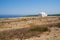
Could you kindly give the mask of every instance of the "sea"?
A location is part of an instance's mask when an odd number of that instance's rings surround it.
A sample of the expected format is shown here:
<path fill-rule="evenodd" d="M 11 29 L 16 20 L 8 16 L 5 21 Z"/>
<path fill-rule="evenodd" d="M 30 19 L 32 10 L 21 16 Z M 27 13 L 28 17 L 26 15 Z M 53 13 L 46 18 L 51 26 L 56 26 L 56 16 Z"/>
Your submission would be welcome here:
<path fill-rule="evenodd" d="M 24 15 L 0 15 L 0 18 L 11 18 L 22 17 Z"/>
<path fill-rule="evenodd" d="M 37 15 L 0 15 L 0 18 L 18 18 L 28 16 L 39 16 Z M 50 14 L 52 15 L 49 14 L 48 16 L 60 16 L 60 14 Z"/>

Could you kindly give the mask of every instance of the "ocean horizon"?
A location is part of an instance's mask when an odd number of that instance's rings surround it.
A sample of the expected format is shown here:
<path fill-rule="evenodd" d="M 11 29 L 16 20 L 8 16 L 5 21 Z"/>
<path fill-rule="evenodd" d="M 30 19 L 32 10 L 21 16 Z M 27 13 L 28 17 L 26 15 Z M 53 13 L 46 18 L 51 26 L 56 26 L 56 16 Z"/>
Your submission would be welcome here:
<path fill-rule="evenodd" d="M 0 18 L 16 18 L 21 17 L 32 16 L 39 16 L 37 15 L 0 15 Z M 60 14 L 50 14 L 47 16 L 60 16 Z"/>
<path fill-rule="evenodd" d="M 0 18 L 11 18 L 22 17 L 24 15 L 0 15 Z"/>

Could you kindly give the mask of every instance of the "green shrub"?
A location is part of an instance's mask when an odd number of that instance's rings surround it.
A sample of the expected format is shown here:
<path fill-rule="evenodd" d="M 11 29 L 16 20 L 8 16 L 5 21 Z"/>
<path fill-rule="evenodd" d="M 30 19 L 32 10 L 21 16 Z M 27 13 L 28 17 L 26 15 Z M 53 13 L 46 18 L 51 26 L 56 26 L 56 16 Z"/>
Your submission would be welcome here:
<path fill-rule="evenodd" d="M 48 27 L 41 27 L 35 26 L 37 27 L 33 27 L 29 30 L 32 31 L 36 31 L 43 32 L 48 31 Z"/>

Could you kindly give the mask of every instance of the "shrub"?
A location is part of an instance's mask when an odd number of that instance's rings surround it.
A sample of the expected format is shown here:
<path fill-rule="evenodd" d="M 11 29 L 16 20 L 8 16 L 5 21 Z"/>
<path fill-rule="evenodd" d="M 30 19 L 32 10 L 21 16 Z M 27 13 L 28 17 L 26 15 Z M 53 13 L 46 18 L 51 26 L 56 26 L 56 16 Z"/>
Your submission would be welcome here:
<path fill-rule="evenodd" d="M 37 25 L 32 26 L 34 25 L 32 25 L 30 29 L 30 31 L 35 31 L 44 32 L 49 30 L 48 27 Z"/>

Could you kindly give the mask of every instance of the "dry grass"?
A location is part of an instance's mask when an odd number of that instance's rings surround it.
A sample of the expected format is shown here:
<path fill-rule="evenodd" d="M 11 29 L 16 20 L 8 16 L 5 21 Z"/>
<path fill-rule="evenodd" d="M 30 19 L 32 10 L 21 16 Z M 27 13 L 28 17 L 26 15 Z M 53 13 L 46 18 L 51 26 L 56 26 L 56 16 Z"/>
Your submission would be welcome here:
<path fill-rule="evenodd" d="M 58 23 L 54 25 L 57 27 L 60 28 L 60 23 Z"/>
<path fill-rule="evenodd" d="M 43 32 L 46 32 L 46 31 L 49 32 L 50 30 L 49 28 L 51 28 L 51 27 L 57 27 L 60 28 L 60 17 L 44 17 L 44 18 L 40 18 L 39 16 L 38 18 L 21 18 L 21 19 L 18 19 L 16 18 L 16 19 L 3 19 L 0 21 L 0 28 L 1 28 L 0 30 L 4 28 L 6 29 L 6 28 L 10 28 L 10 27 L 13 28 L 13 29 L 10 30 L 10 29 L 9 29 L 5 31 L 4 29 L 3 31 L 0 31 L 0 40 L 14 40 L 15 38 L 18 38 L 18 39 L 23 40 L 23 39 L 27 39 L 32 37 L 38 37 L 40 34 L 43 34 Z M 24 28 L 19 28 L 19 27 L 21 27 L 22 24 L 22 27 L 25 26 L 29 25 L 29 28 L 26 28 L 24 27 Z M 27 22 L 27 21 L 31 21 L 31 23 Z M 10 24 L 11 26 L 9 26 Z M 14 25 L 16 25 L 15 27 Z M 18 26 L 18 29 L 17 29 Z M 41 25 L 41 24 L 43 24 Z M 3 21 L 2 21 L 3 20 Z M 39 24 L 39 25 L 38 24 Z M 8 25 L 8 26 L 7 26 Z M 15 29 L 14 29 L 15 28 Z"/>
<path fill-rule="evenodd" d="M 15 39 L 15 38 L 21 39 L 22 40 L 22 39 L 27 39 L 33 37 L 33 36 L 37 36 L 42 33 L 41 33 L 49 30 L 48 27 L 40 27 L 41 26 L 33 25 L 33 26 L 31 26 L 31 28 L 12 29 L 12 30 L 2 31 L 2 32 L 0 32 L 0 40 L 11 40 L 11 39 Z M 34 27 L 33 27 L 34 26 Z"/>

